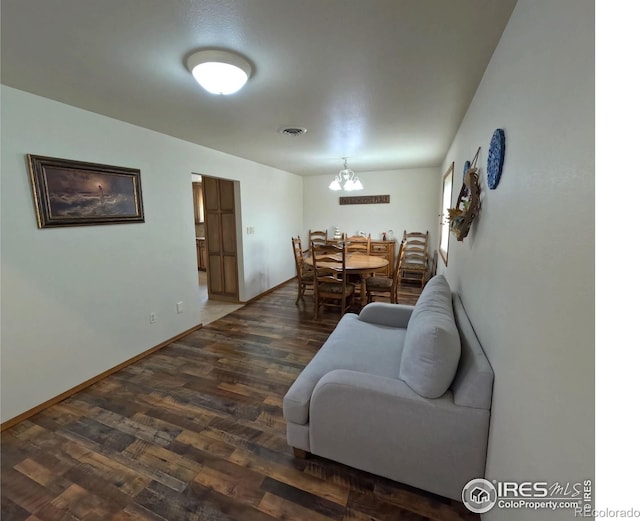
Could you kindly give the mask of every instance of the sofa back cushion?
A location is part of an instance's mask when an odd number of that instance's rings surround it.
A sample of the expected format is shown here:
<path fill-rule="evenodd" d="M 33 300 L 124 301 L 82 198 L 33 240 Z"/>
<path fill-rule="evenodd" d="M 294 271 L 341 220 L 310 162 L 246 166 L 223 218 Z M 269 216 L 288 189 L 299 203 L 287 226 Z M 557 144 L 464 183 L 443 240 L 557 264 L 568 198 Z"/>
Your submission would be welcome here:
<path fill-rule="evenodd" d="M 457 372 L 451 387 L 456 405 L 485 409 L 491 409 L 494 373 L 473 328 L 459 295 L 453 294 L 453 309 L 461 343 L 461 354 Z"/>
<path fill-rule="evenodd" d="M 448 390 L 456 374 L 461 351 L 460 340 L 453 313 L 451 291 L 444 275 L 437 275 L 429 280 L 417 302 L 408 324 L 402 353 L 399 377 L 418 394 L 426 398 L 438 398 Z"/>

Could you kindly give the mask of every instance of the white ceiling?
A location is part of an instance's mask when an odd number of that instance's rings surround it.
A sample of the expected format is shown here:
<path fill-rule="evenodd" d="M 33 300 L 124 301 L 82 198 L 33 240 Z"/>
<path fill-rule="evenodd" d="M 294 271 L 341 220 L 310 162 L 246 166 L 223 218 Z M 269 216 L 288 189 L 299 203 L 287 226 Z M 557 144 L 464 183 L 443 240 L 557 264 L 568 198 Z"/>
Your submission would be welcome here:
<path fill-rule="evenodd" d="M 335 174 L 341 167 L 345 155 L 355 172 L 440 166 L 517 0 L 1 0 L 1 77 L 4 84 L 300 175 Z M 255 70 L 247 85 L 234 96 L 211 96 L 198 85 L 184 66 L 190 52 L 208 47 L 232 49 L 248 57 Z M 295 138 L 277 133 L 282 126 L 303 126 L 309 131 Z"/>

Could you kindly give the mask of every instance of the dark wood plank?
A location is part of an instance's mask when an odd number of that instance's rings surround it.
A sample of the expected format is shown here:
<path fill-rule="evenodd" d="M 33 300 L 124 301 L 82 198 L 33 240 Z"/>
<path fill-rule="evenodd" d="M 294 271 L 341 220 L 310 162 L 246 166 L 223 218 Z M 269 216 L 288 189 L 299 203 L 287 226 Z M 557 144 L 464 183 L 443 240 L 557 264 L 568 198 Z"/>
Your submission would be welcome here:
<path fill-rule="evenodd" d="M 268 460 L 238 448 L 228 459 L 236 464 L 241 465 L 274 479 L 341 505 L 345 505 L 348 497 L 349 488 L 310 475 L 305 472 L 305 463 L 292 458 L 279 463 Z"/>
<path fill-rule="evenodd" d="M 3 468 L 1 476 L 2 488 L 2 503 L 7 498 L 21 509 L 17 512 L 20 516 L 22 510 L 31 514 L 37 512 L 40 508 L 54 500 L 56 496 L 41 485 L 12 468 Z"/>
<path fill-rule="evenodd" d="M 344 514 L 344 506 L 332 502 L 319 496 L 297 488 L 288 484 L 266 477 L 262 483 L 261 488 L 264 491 L 276 495 L 300 506 L 318 513 L 333 519 L 340 519 Z"/>
<path fill-rule="evenodd" d="M 365 493 L 353 490 L 350 494 L 347 506 L 350 511 L 364 514 L 370 519 L 389 521 L 433 521 L 433 518 L 426 517 L 401 507 L 384 501 L 371 493 Z"/>
<path fill-rule="evenodd" d="M 462 521 L 478 520 L 462 504 L 315 456 L 297 460 L 286 442 L 286 426 L 282 413 L 282 398 L 293 381 L 320 348 L 340 318 L 336 312 L 325 312 L 314 322 L 311 298 L 307 295 L 296 306 L 297 288 L 294 280 L 263 297 L 144 358 L 2 433 L 2 521 L 205 521 L 342 520 L 404 520 Z M 399 293 L 400 303 L 414 304 L 421 287 L 402 285 Z"/>
<path fill-rule="evenodd" d="M 27 519 L 31 515 L 29 512 L 13 502 L 11 499 L 7 498 L 6 499 L 3 494 L 1 502 L 2 501 L 0 512 L 0 518 L 5 520 L 10 519 L 14 521 L 22 521 Z"/>

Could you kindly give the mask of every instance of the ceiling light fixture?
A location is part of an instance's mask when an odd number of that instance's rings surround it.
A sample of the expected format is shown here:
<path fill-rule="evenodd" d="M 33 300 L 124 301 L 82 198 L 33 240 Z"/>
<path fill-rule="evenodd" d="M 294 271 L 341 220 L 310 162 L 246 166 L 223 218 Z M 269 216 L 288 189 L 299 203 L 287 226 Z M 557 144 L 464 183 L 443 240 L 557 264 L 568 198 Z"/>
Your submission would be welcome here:
<path fill-rule="evenodd" d="M 241 89 L 247 81 L 253 71 L 251 65 L 246 59 L 239 55 L 228 51 L 211 49 L 196 52 L 187 58 L 187 67 L 197 81 L 204 89 L 213 94 L 230 95 Z"/>
<path fill-rule="evenodd" d="M 344 156 L 344 169 L 341 170 L 329 186 L 330 190 L 337 191 L 341 190 L 350 191 L 363 190 L 363 185 L 359 179 L 352 170 L 347 167 L 347 158 Z"/>

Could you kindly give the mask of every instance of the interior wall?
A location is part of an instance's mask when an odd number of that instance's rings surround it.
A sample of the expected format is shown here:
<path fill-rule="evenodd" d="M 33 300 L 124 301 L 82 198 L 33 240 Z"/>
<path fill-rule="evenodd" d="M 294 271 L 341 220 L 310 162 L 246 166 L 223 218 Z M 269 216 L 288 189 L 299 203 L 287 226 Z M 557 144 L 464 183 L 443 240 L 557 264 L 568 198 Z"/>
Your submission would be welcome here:
<path fill-rule="evenodd" d="M 327 230 L 332 235 L 336 225 L 350 236 L 358 232 L 370 233 L 373 240 L 381 240 L 383 231 L 392 230 L 399 245 L 403 231 L 430 231 L 429 250 L 436 249 L 438 242 L 438 210 L 440 203 L 441 174 L 439 168 L 424 168 L 389 171 L 356 172 L 364 186 L 364 190 L 356 192 L 335 192 L 327 189 L 336 174 L 303 178 L 303 192 L 304 210 L 303 226 L 304 234 L 300 234 L 306 248 L 308 237 L 308 230 Z M 359 196 L 362 195 L 390 195 L 390 204 L 339 205 L 340 196 Z"/>
<path fill-rule="evenodd" d="M 238 225 L 242 230 L 240 298 L 246 301 L 295 275 L 289 238 L 302 232 L 302 184 L 301 177 L 4 86 L 1 93 L 2 192 L 1 197 L 2 285 L 1 290 L 2 400 L 1 418 L 3 422 L 200 323 L 191 177 L 192 172 L 236 180 L 240 189 L 241 210 Z M 29 153 L 140 169 L 145 223 L 38 229 L 25 157 Z M 184 313 L 177 314 L 176 302 L 184 302 Z M 149 313 L 157 313 L 157 323 L 150 324 Z M 246 234 L 246 226 L 253 226 L 254 233 Z"/>
<path fill-rule="evenodd" d="M 595 269 L 594 264 L 595 215 L 594 4 L 580 0 L 519 0 L 441 169 L 455 161 L 458 166 L 471 159 L 480 145 L 482 207 L 467 239 L 460 243 L 451 237 L 448 268 L 439 266 L 461 298 L 496 374 L 486 474 L 489 480 L 538 481 L 573 483 L 594 478 L 595 443 L 594 438 Z M 489 190 L 486 181 L 487 150 L 495 128 L 505 129 L 506 153 L 501 181 L 495 190 Z M 483 520 L 513 520 L 575 519 L 573 511 L 492 509 Z M 459 168 L 454 179 L 454 201 L 462 182 Z"/>

